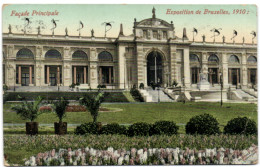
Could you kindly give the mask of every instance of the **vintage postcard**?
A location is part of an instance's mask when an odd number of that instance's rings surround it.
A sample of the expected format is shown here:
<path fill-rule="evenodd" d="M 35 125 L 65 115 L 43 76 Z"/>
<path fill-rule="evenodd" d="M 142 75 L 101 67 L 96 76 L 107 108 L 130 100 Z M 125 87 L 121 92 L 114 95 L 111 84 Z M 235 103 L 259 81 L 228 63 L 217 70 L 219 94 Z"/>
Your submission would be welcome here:
<path fill-rule="evenodd" d="M 162 5 L 156 4 L 152 5 L 66 4 L 12 4 L 2 6 L 2 60 L 3 100 L 4 166 L 69 166 L 108 165 L 209 165 L 258 164 L 257 107 L 258 91 L 257 64 L 257 5 Z"/>

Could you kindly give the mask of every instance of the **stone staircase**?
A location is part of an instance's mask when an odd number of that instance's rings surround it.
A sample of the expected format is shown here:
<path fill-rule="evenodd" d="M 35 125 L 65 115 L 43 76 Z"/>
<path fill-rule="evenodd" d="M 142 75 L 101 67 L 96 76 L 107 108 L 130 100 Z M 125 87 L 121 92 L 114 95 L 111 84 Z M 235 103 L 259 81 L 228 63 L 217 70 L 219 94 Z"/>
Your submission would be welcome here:
<path fill-rule="evenodd" d="M 253 96 L 240 89 L 238 89 L 234 91 L 237 97 L 242 100 L 253 102 L 257 102 L 257 98 L 256 98 Z"/>
<path fill-rule="evenodd" d="M 161 102 L 173 102 L 174 100 L 167 95 L 163 90 L 163 88 L 160 88 L 159 90 L 159 94 L 157 88 L 154 90 L 151 88 L 147 88 L 146 90 L 148 94 L 152 97 L 152 101 L 150 102 L 158 102 L 158 98 L 160 101 Z"/>

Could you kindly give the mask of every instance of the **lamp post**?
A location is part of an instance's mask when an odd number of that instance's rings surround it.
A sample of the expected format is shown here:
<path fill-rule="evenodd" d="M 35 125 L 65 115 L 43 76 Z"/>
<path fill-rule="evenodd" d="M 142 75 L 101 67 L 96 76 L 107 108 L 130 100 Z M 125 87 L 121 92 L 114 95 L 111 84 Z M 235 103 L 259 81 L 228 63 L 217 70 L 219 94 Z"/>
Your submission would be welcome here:
<path fill-rule="evenodd" d="M 159 85 L 157 89 L 158 91 L 158 104 L 160 101 L 160 90 Z"/>
<path fill-rule="evenodd" d="M 220 71 L 219 73 L 220 77 L 221 91 L 221 102 L 220 103 L 222 107 L 223 105 L 223 98 L 222 94 L 223 88 L 223 83 L 222 72 Z"/>
<path fill-rule="evenodd" d="M 157 55 L 155 51 L 154 51 L 155 65 L 155 84 L 157 84 L 157 59 L 156 61 Z"/>
<path fill-rule="evenodd" d="M 185 79 L 183 76 L 183 86 L 184 90 L 183 97 L 183 104 L 185 104 L 186 103 L 185 98 L 185 81 L 184 83 Z"/>

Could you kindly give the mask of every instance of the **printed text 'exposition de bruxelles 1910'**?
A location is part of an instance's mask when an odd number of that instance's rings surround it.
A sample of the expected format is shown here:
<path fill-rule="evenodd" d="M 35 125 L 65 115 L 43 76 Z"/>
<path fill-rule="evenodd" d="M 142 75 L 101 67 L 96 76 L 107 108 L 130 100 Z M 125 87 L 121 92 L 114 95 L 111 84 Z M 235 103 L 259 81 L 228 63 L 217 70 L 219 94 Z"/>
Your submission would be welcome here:
<path fill-rule="evenodd" d="M 205 10 L 196 10 L 194 11 L 186 9 L 180 10 L 176 11 L 178 10 L 167 9 L 166 12 L 167 15 L 189 15 L 196 14 L 213 15 L 218 15 L 216 14 L 223 15 L 228 15 L 231 13 L 228 11 L 223 9 L 215 10 L 203 9 Z M 232 14 L 249 14 L 249 11 L 245 9 L 233 9 Z"/>

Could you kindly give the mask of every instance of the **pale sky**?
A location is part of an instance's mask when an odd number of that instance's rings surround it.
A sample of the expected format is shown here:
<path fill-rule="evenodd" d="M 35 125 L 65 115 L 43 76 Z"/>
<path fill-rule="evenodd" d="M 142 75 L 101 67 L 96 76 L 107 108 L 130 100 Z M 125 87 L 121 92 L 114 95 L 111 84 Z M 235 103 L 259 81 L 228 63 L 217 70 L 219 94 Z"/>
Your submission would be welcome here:
<path fill-rule="evenodd" d="M 85 5 L 87 4 L 78 5 L 41 5 L 39 4 L 35 5 L 9 5 L 4 8 L 3 13 L 3 32 L 8 32 L 8 25 L 11 24 L 13 33 L 22 33 L 20 29 L 25 23 L 24 17 L 12 16 L 11 17 L 12 11 L 21 12 L 29 11 L 29 17 L 31 21 L 32 32 L 30 33 L 36 34 L 38 25 L 37 21 L 42 20 L 46 26 L 46 30 L 42 30 L 42 34 L 50 34 L 52 33 L 51 29 L 53 25 L 51 21 L 52 19 L 56 20 L 57 26 L 55 30 L 55 34 L 64 35 L 66 26 L 68 29 L 69 35 L 78 35 L 79 21 L 84 22 L 84 27 L 81 31 L 81 36 L 90 36 L 93 28 L 95 32 L 95 36 L 100 37 L 104 37 L 104 25 L 100 25 L 104 22 L 108 22 L 113 21 L 113 27 L 107 34 L 108 37 L 117 37 L 119 33 L 120 23 L 123 23 L 124 35 L 132 35 L 134 18 L 138 21 L 152 17 L 152 8 L 155 7 L 156 11 L 156 17 L 169 22 L 173 21 L 175 28 L 175 33 L 178 37 L 182 37 L 183 28 L 186 27 L 188 38 L 192 41 L 192 32 L 193 28 L 197 29 L 198 33 L 195 37 L 195 41 L 201 41 L 204 33 L 206 36 L 206 41 L 213 41 L 211 29 L 216 28 L 222 28 L 220 35 L 216 37 L 216 42 L 221 41 L 223 34 L 226 38 L 226 42 L 232 42 L 233 30 L 237 30 L 238 34 L 234 41 L 241 42 L 244 35 L 246 43 L 252 43 L 252 36 L 250 33 L 253 31 L 257 31 L 257 7 L 254 5 L 172 5 L 118 5 Z M 187 10 L 196 12 L 198 9 L 203 13 L 205 9 L 213 11 L 222 9 L 229 12 L 229 15 L 211 15 L 199 14 L 187 15 L 183 14 L 177 15 L 166 15 L 167 9 L 171 9 L 173 11 L 180 11 Z M 58 16 L 31 16 L 33 10 L 44 12 L 48 11 L 51 12 L 57 11 L 59 12 Z M 233 14 L 233 10 L 241 10 L 245 9 L 246 13 L 244 14 Z"/>

